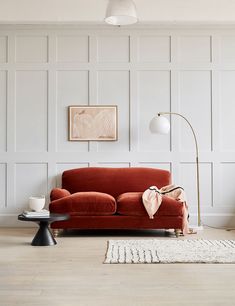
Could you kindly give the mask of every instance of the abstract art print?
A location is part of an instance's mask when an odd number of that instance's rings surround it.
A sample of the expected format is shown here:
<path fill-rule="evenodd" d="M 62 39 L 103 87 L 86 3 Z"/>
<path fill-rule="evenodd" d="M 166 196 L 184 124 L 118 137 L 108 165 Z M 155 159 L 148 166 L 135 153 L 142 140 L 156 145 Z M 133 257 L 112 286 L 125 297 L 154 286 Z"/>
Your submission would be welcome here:
<path fill-rule="evenodd" d="M 69 106 L 69 141 L 113 141 L 117 140 L 117 106 Z"/>

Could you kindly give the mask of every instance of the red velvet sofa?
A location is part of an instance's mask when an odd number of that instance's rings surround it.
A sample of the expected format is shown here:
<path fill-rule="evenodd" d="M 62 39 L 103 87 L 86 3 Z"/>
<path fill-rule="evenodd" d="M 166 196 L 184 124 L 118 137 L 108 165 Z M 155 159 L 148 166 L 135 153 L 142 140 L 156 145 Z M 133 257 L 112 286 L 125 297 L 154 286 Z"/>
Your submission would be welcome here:
<path fill-rule="evenodd" d="M 154 185 L 160 188 L 171 183 L 171 173 L 165 170 L 146 168 L 103 168 L 89 167 L 64 171 L 62 175 L 62 188 L 56 188 L 51 191 L 49 209 L 53 213 L 66 213 L 70 215 L 70 219 L 65 221 L 60 221 L 52 223 L 52 229 L 175 229 L 176 233 L 184 228 L 183 208 L 181 204 L 175 200 L 164 196 L 160 207 L 153 219 L 149 218 L 145 209 L 142 203 L 142 193 L 149 187 Z"/>

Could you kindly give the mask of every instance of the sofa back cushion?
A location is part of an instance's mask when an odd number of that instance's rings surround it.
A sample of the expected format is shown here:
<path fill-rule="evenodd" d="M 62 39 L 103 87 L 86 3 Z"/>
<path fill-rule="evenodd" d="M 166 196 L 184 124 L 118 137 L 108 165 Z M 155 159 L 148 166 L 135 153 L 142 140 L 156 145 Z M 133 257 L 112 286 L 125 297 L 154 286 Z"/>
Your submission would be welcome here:
<path fill-rule="evenodd" d="M 91 191 L 100 192 L 106 193 L 112 195 L 115 199 L 121 194 L 127 192 L 142 192 L 152 185 L 154 185 L 160 188 L 171 183 L 171 175 L 169 171 L 159 169 L 147 168 L 113 168 L 91 167 L 86 168 L 82 168 L 69 170 L 63 172 L 62 179 L 62 188 L 67 189 L 71 193 Z"/>

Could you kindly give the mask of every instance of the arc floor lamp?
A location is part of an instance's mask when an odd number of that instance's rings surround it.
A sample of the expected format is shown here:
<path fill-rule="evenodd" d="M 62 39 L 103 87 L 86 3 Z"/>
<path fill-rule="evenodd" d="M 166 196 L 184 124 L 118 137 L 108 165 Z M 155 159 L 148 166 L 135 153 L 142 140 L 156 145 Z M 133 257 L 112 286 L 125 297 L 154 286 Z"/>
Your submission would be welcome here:
<path fill-rule="evenodd" d="M 178 113 L 172 112 L 159 112 L 150 122 L 149 128 L 152 133 L 164 134 L 168 134 L 170 130 L 170 124 L 169 120 L 163 115 L 174 115 L 178 116 L 182 118 L 186 121 L 190 128 L 192 132 L 195 144 L 196 160 L 196 175 L 197 195 L 197 229 L 201 230 L 203 229 L 201 221 L 200 196 L 200 191 L 199 170 L 199 156 L 198 143 L 196 135 L 194 130 L 190 122 L 182 115 Z"/>
<path fill-rule="evenodd" d="M 136 8 L 135 3 L 131 0 L 109 0 L 109 1 L 106 12 L 105 21 L 106 23 L 117 26 L 130 25 L 136 23 L 138 20 Z"/>

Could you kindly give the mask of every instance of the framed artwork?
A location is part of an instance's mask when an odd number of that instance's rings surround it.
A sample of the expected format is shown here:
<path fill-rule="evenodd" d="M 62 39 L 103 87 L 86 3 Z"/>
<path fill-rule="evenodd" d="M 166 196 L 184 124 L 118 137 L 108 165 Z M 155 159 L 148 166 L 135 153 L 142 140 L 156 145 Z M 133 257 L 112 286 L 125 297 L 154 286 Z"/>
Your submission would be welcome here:
<path fill-rule="evenodd" d="M 117 106 L 105 106 L 69 106 L 69 141 L 117 141 Z"/>

